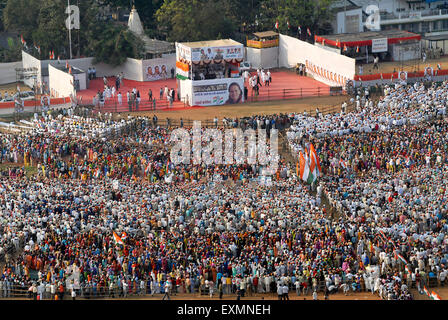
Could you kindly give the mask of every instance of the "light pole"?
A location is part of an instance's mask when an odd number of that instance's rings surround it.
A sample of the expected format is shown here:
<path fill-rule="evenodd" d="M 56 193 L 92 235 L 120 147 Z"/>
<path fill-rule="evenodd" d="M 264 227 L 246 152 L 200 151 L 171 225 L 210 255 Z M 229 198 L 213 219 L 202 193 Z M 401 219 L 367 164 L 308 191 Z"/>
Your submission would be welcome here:
<path fill-rule="evenodd" d="M 69 34 L 69 47 L 70 59 L 72 59 L 72 53 L 71 36 L 71 16 L 68 18 L 70 19 L 69 22 L 69 26 L 68 30 Z M 68 8 L 70 8 L 70 0 L 67 0 L 68 4 Z"/>

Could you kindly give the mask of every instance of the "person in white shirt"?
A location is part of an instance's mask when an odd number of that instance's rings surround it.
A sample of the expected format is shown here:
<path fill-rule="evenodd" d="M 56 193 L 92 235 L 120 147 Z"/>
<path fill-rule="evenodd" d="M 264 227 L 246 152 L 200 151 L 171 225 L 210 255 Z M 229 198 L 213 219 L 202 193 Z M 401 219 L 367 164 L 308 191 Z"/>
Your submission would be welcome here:
<path fill-rule="evenodd" d="M 285 282 L 282 287 L 283 299 L 284 300 L 289 300 L 289 289 L 287 284 Z"/>
<path fill-rule="evenodd" d="M 120 91 L 117 95 L 118 104 L 121 105 L 122 105 L 122 95 Z"/>
<path fill-rule="evenodd" d="M 277 284 L 277 288 L 278 300 L 283 300 L 283 288 L 281 283 L 279 281 Z"/>

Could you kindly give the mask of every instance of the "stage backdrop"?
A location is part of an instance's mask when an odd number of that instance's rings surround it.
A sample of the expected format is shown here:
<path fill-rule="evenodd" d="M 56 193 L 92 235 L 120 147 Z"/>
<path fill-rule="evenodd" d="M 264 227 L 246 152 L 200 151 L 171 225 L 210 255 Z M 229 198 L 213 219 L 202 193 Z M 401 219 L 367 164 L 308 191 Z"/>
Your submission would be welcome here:
<path fill-rule="evenodd" d="M 347 79 L 353 80 L 355 73 L 355 59 L 350 58 L 305 42 L 292 37 L 280 34 L 279 39 L 279 66 L 290 68 L 295 67 L 297 63 L 302 63 L 306 65 L 308 74 L 313 76 L 317 80 L 331 86 L 344 86 Z"/>

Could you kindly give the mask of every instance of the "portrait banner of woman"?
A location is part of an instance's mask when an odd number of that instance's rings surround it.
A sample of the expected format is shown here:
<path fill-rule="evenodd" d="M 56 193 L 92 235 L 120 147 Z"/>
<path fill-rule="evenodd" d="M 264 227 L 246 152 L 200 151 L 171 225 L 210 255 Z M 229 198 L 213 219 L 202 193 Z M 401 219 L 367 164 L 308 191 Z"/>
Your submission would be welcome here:
<path fill-rule="evenodd" d="M 243 101 L 243 92 L 239 84 L 235 82 L 234 82 L 230 84 L 228 89 L 229 93 L 229 97 L 225 104 L 233 104 L 242 103 Z"/>

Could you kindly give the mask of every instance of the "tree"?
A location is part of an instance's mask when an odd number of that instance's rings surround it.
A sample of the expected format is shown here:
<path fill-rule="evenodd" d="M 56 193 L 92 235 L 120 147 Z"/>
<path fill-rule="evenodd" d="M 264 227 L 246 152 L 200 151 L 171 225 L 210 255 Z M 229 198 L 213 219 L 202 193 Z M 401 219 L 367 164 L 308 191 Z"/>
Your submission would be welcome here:
<path fill-rule="evenodd" d="M 95 63 L 102 62 L 116 66 L 125 62 L 127 57 L 132 58 L 142 58 L 144 45 L 142 41 L 136 37 L 133 33 L 123 26 L 119 26 L 112 24 L 108 24 L 104 23 L 104 25 L 97 25 L 93 31 L 89 40 L 89 49 L 93 54 L 95 58 Z"/>
<path fill-rule="evenodd" d="M 65 25 L 65 20 L 67 16 L 65 13 L 65 8 L 66 6 L 64 2 L 59 0 L 43 0 L 38 15 L 38 27 L 32 34 L 32 38 L 33 42 L 38 43 L 44 56 L 51 50 L 55 52 L 55 56 L 59 56 L 68 58 L 69 57 L 68 31 Z"/>
<path fill-rule="evenodd" d="M 157 10 L 162 6 L 163 0 L 133 0 L 134 4 L 139 14 L 141 20 L 145 28 L 150 29 L 155 29 L 157 25 L 155 21 L 154 16 Z M 129 0 L 103 0 L 103 4 L 109 5 L 113 8 L 125 8 L 132 9 L 130 5 L 131 1 Z"/>
<path fill-rule="evenodd" d="M 284 32 L 288 32 L 287 22 L 289 22 L 292 30 L 296 31 L 298 26 L 301 26 L 302 30 L 306 30 L 307 27 L 314 33 L 328 32 L 328 22 L 331 17 L 330 5 L 335 0 L 315 0 L 311 1 L 307 0 L 262 0 L 260 8 L 261 21 L 260 28 L 264 30 L 274 28 L 275 21 L 279 21 L 279 31 Z"/>
<path fill-rule="evenodd" d="M 11 62 L 20 61 L 21 59 L 21 52 L 22 46 L 20 42 L 17 39 L 15 40 L 11 38 L 8 38 L 8 48 L 0 48 L 0 61 L 5 62 Z"/>
<path fill-rule="evenodd" d="M 31 39 L 32 33 L 38 26 L 38 12 L 39 12 L 42 0 L 7 0 L 6 5 L 2 12 L 3 16 L 3 22 L 5 30 L 16 31 L 23 35 L 23 36 L 27 41 Z"/>
<path fill-rule="evenodd" d="M 231 37 L 236 28 L 235 24 L 226 12 L 222 2 L 215 0 L 165 0 L 162 6 L 156 13 L 156 17 L 159 29 L 165 33 L 169 41 L 195 41 L 215 39 L 220 35 L 225 38 Z"/>

